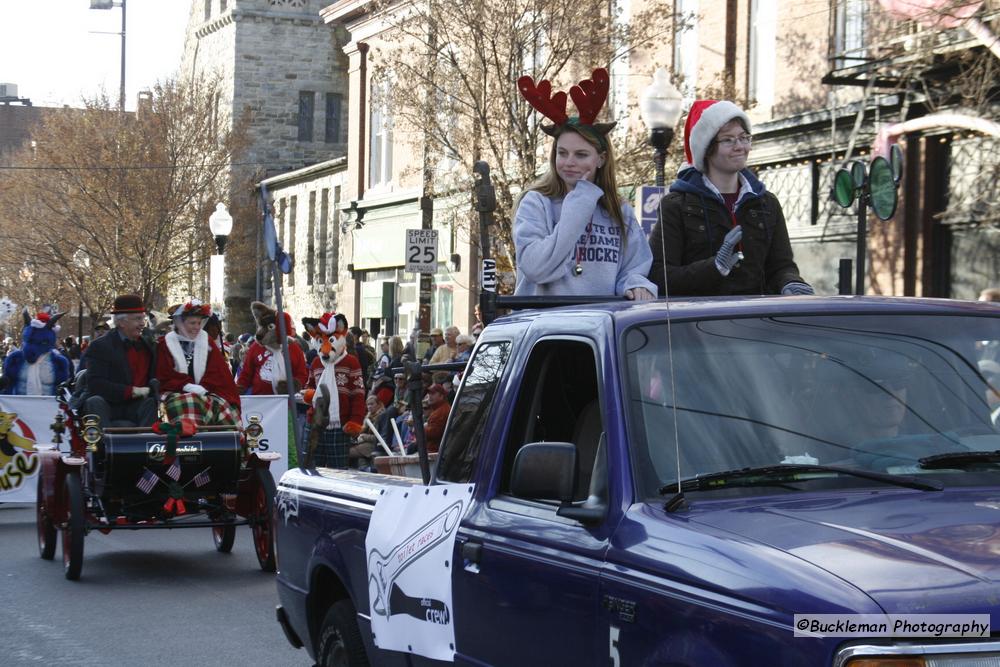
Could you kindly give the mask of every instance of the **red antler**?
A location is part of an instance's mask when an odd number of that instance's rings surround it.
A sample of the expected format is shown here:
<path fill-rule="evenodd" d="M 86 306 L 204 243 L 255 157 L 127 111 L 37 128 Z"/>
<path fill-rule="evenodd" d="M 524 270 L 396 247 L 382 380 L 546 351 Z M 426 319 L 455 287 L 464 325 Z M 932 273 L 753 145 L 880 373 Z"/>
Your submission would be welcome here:
<path fill-rule="evenodd" d="M 551 93 L 551 85 L 549 81 L 543 80 L 536 85 L 533 79 L 526 75 L 518 78 L 518 87 L 520 92 L 533 108 L 558 125 L 565 123 L 568 118 L 566 111 L 567 96 L 565 92 L 559 91 L 554 94 Z"/>
<path fill-rule="evenodd" d="M 580 124 L 589 125 L 593 123 L 606 100 L 609 89 L 609 75 L 607 69 L 599 68 L 593 71 L 591 79 L 586 79 L 570 89 L 570 94 L 579 111 Z"/>

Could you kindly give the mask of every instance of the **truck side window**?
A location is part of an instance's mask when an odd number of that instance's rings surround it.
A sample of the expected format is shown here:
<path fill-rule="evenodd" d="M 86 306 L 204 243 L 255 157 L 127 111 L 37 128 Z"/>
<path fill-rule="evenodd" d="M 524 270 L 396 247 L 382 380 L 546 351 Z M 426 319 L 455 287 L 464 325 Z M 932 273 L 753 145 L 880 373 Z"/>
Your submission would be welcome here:
<path fill-rule="evenodd" d="M 492 404 L 504 369 L 509 359 L 512 346 L 510 340 L 482 343 L 469 365 L 461 390 L 451 411 L 438 464 L 436 477 L 440 481 L 462 483 L 469 481 L 477 458 L 489 408 Z"/>
<path fill-rule="evenodd" d="M 553 442 L 570 442 L 576 445 L 578 454 L 578 478 L 573 499 L 580 500 L 587 498 L 590 480 L 603 430 L 603 421 L 600 406 L 595 352 L 591 346 L 581 341 L 565 340 L 543 340 L 536 345 L 531 353 L 523 375 L 504 452 L 504 463 L 501 491 L 509 494 L 511 473 L 516 452 L 525 444 L 544 441 Z"/>

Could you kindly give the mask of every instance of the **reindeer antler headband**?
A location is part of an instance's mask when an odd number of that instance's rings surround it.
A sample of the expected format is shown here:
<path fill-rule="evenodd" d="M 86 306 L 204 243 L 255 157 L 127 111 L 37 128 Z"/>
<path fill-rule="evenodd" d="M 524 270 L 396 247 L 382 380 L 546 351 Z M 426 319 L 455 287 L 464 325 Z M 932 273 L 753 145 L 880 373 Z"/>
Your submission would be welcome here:
<path fill-rule="evenodd" d="M 542 124 L 541 129 L 547 134 L 554 137 L 559 135 L 563 127 L 567 125 L 589 133 L 596 138 L 602 146 L 606 146 L 605 136 L 617 123 L 593 123 L 606 100 L 610 84 L 608 71 L 602 67 L 592 71 L 591 78 L 581 81 L 570 89 L 569 95 L 573 100 L 579 112 L 579 116 L 568 117 L 566 112 L 567 94 L 560 90 L 553 94 L 551 83 L 547 80 L 540 80 L 537 85 L 531 77 L 526 75 L 519 78 L 517 83 L 519 91 L 532 107 L 554 123 L 550 125 Z"/>

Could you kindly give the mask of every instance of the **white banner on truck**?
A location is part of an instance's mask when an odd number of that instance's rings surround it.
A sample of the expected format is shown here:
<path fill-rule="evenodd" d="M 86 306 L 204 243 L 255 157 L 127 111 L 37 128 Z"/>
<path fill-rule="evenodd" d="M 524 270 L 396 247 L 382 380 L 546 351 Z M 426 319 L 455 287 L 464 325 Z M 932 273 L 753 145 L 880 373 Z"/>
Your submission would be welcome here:
<path fill-rule="evenodd" d="M 60 410 L 56 399 L 50 396 L 5 396 L 0 396 L 0 502 L 36 502 L 36 477 L 39 467 L 39 461 L 33 452 L 35 443 L 52 443 L 51 426 Z M 276 480 L 288 469 L 288 413 L 286 396 L 248 396 L 241 396 L 243 425 L 247 425 L 250 415 L 260 415 L 264 432 L 260 450 L 277 452 L 283 455 L 279 460 L 271 462 L 270 469 Z M 63 451 L 69 452 L 69 434 L 65 433 L 61 447 Z"/>
<path fill-rule="evenodd" d="M 458 526 L 471 500 L 473 484 L 443 484 L 434 486 L 390 487 L 382 490 L 372 515 L 365 543 L 366 548 L 371 626 L 376 646 L 383 649 L 407 652 L 438 660 L 454 661 L 455 645 L 454 619 L 452 612 L 452 575 L 454 544 Z"/>

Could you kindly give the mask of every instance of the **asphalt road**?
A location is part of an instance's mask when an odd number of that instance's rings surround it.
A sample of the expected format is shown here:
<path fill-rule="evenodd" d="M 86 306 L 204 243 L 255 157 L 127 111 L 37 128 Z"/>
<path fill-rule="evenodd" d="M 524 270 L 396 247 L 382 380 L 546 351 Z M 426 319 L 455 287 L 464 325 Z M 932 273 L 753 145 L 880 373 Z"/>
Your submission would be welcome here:
<path fill-rule="evenodd" d="M 60 544 L 53 561 L 43 561 L 37 554 L 34 505 L 0 503 L 0 665 L 151 666 L 302 666 L 311 664 L 305 651 L 291 648 L 273 617 L 277 600 L 274 575 L 260 571 L 251 543 L 250 528 L 239 526 L 232 554 L 216 553 L 209 529 L 114 531 L 107 535 L 92 531 L 86 538 L 81 580 L 74 582 L 64 579 Z"/>

